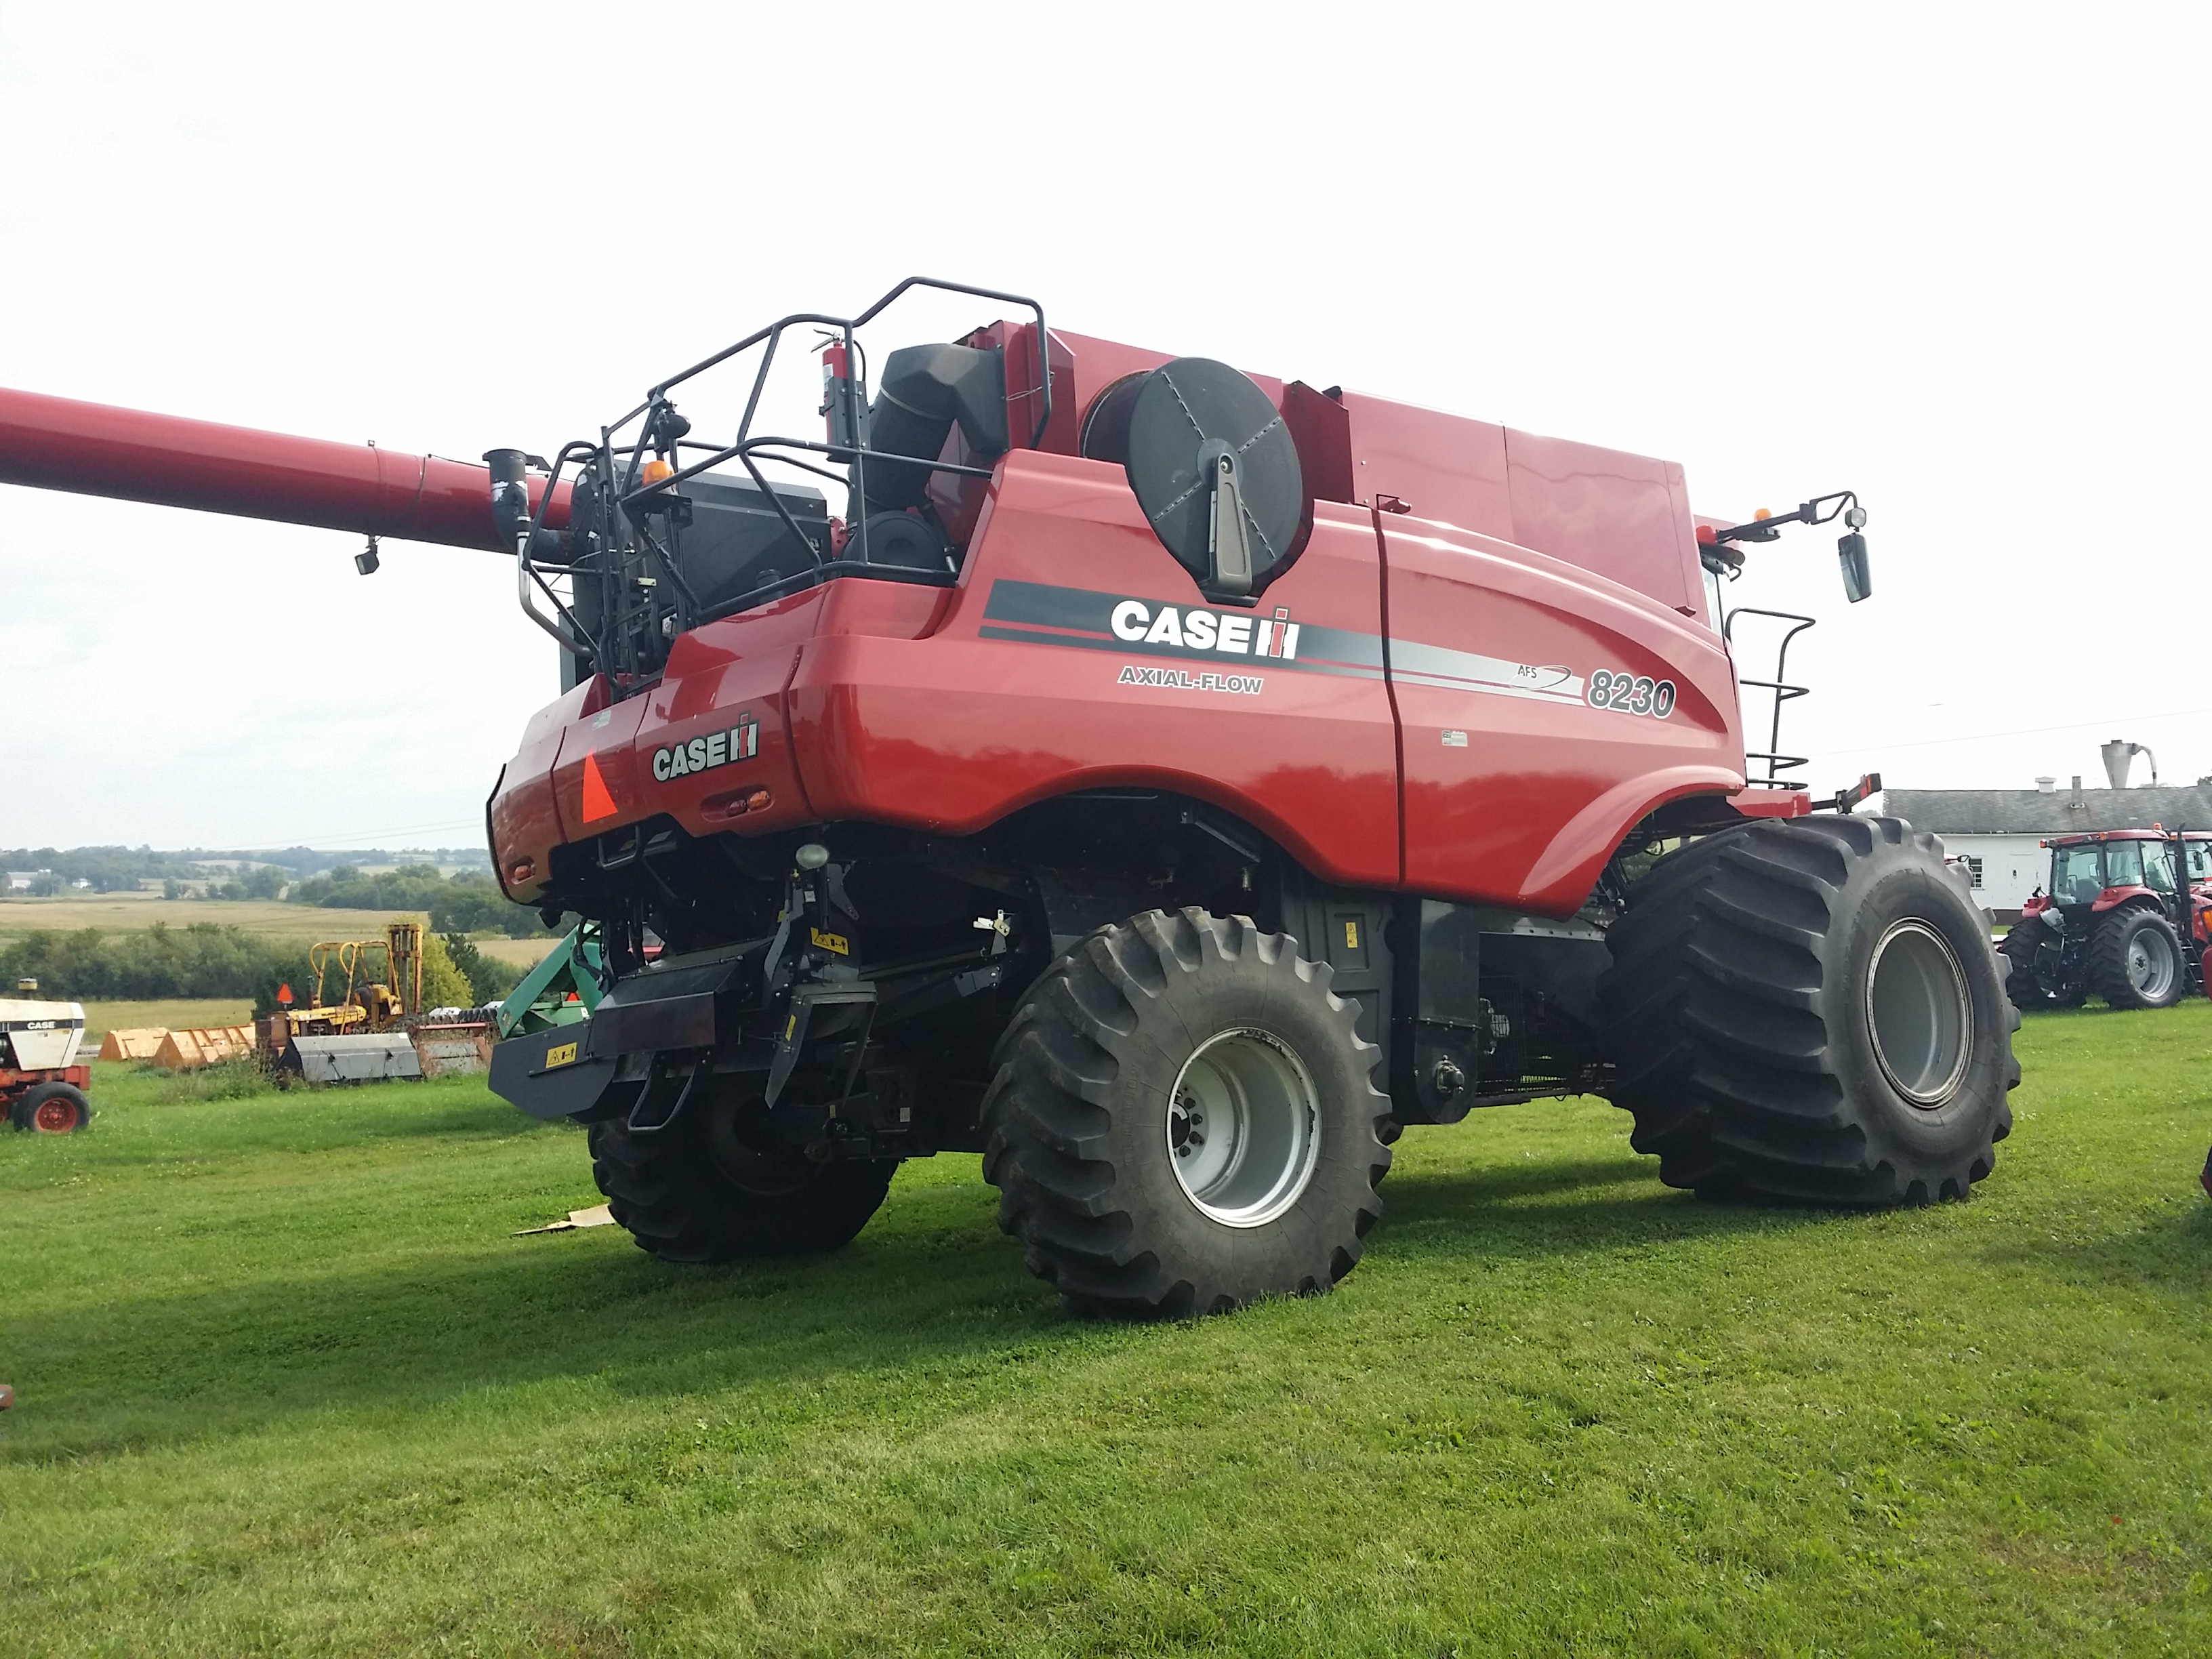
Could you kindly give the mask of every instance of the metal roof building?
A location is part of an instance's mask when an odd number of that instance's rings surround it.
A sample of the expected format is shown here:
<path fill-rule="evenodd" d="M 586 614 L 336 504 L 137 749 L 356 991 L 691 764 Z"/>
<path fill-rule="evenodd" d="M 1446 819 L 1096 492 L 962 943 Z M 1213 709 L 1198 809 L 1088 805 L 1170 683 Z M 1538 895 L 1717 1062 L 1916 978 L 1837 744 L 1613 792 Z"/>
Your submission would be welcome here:
<path fill-rule="evenodd" d="M 2002 921 L 2016 920 L 2021 904 L 2048 878 L 2049 855 L 2040 842 L 2055 836 L 2120 829 L 2212 830 L 2212 785 L 2152 786 L 2121 789 L 2080 787 L 2078 781 L 2051 790 L 1886 790 L 1881 811 L 1942 837 L 1947 854 L 1965 862 L 1979 901 Z"/>

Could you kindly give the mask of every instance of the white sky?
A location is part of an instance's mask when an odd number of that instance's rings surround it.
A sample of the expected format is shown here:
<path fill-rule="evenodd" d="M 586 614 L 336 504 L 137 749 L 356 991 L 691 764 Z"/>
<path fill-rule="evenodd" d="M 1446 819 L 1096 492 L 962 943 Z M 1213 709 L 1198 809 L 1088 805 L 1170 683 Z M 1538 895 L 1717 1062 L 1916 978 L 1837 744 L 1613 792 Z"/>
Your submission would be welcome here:
<path fill-rule="evenodd" d="M 0 3 L 0 385 L 463 458 L 501 443 L 545 452 L 627 407 L 651 380 L 788 310 L 854 308 L 915 270 L 1038 295 L 1060 325 L 1682 461 L 1700 510 L 1735 514 L 1851 486 L 1869 507 L 1875 598 L 1847 610 L 1827 530 L 1758 550 L 1734 600 L 1819 614 L 1795 661 L 1817 689 L 1784 726 L 1823 790 L 1875 767 L 1893 785 L 2027 787 L 2037 772 L 2099 777 L 2096 743 L 2116 735 L 2152 744 L 2168 781 L 2212 773 L 2212 688 L 2195 600 L 2206 555 L 2206 15 L 2203 8 L 1247 6 L 71 7 Z M 356 577 L 348 536 L 0 488 L 0 846 L 465 843 L 527 714 L 556 690 L 551 646 L 516 613 L 507 561 L 387 542 L 380 576 Z"/>

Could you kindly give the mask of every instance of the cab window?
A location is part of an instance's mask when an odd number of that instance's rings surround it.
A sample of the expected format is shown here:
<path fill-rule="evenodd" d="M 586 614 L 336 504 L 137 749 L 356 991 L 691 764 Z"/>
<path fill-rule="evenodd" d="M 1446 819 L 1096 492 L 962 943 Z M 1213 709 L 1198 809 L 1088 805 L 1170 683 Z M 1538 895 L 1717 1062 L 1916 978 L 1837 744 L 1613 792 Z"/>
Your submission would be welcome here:
<path fill-rule="evenodd" d="M 2142 843 L 2135 840 L 2106 843 L 2106 884 L 2114 887 L 2144 885 L 2143 864 L 2142 854 Z"/>
<path fill-rule="evenodd" d="M 2144 884 L 2157 892 L 2169 894 L 2175 890 L 2170 845 L 2166 843 L 2148 843 L 2143 848 Z"/>
<path fill-rule="evenodd" d="M 2095 842 L 2057 848 L 2054 860 L 2051 896 L 2061 905 L 2087 904 L 2094 901 L 2103 887 L 2101 848 Z"/>
<path fill-rule="evenodd" d="M 2212 842 L 2191 841 L 2186 843 L 2189 876 L 2192 883 L 2212 879 Z"/>

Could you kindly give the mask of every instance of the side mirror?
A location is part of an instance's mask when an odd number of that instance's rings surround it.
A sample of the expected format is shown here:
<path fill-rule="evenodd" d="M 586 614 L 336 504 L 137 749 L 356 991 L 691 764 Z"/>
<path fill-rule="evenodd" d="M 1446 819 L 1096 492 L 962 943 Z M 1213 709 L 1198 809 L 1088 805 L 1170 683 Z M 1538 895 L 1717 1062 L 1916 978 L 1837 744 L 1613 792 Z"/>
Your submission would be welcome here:
<path fill-rule="evenodd" d="M 1871 594 L 1871 580 L 1867 544 L 1863 534 L 1855 530 L 1838 538 L 1838 548 L 1844 585 L 1849 602 L 1855 604 L 1863 600 Z"/>

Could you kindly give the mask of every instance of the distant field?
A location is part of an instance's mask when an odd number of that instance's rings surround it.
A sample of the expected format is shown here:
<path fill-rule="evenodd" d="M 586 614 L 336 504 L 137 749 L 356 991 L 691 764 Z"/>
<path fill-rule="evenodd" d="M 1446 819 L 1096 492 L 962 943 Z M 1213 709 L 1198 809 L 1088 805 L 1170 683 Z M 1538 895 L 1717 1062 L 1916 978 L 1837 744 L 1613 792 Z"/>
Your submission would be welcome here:
<path fill-rule="evenodd" d="M 475 941 L 480 952 L 486 957 L 526 969 L 536 966 L 559 940 L 552 938 L 538 938 L 518 939 L 485 938 L 479 935 Z"/>
<path fill-rule="evenodd" d="M 227 902 L 163 899 L 156 893 L 114 893 L 62 897 L 0 899 L 0 941 L 42 928 L 70 931 L 93 927 L 112 931 L 142 930 L 160 921 L 175 928 L 199 921 L 236 927 L 259 937 L 311 940 L 380 937 L 389 921 L 419 913 L 331 909 L 269 901 Z"/>
<path fill-rule="evenodd" d="M 187 1029 L 244 1024 L 252 1018 L 252 1005 L 246 1000 L 179 1000 L 152 1001 L 85 1001 L 87 1042 L 94 1045 L 107 1030 L 154 1028 Z"/>

